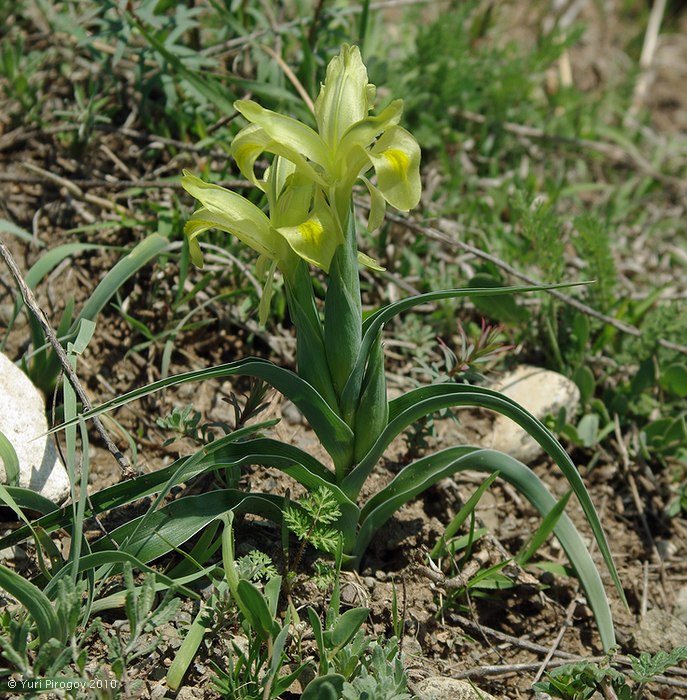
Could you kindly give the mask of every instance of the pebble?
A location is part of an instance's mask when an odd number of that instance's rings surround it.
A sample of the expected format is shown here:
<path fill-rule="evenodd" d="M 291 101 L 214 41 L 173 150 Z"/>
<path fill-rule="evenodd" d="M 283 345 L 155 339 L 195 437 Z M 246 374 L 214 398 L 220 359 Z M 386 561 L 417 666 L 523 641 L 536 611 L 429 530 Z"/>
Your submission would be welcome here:
<path fill-rule="evenodd" d="M 57 504 L 64 502 L 70 493 L 69 479 L 64 467 L 58 459 L 55 444 L 53 438 L 45 435 L 48 429 L 44 400 L 41 394 L 24 373 L 8 358 L 0 352 L 0 430 L 13 446 L 19 460 L 19 485 L 37 492 Z M 7 483 L 4 465 L 0 459 L 0 483 Z"/>
<path fill-rule="evenodd" d="M 281 409 L 282 416 L 287 424 L 292 425 L 298 425 L 303 424 L 304 420 L 302 413 L 292 402 L 287 400 L 282 404 Z"/>
<path fill-rule="evenodd" d="M 523 364 L 505 375 L 490 387 L 512 399 L 540 420 L 549 414 L 557 415 L 561 408 L 565 408 L 569 420 L 575 415 L 580 401 L 580 392 L 575 383 L 559 373 Z M 490 448 L 504 452 L 525 463 L 532 461 L 544 452 L 538 443 L 522 428 L 505 416 L 497 415 L 492 426 L 491 433 L 481 442 L 481 446 Z"/>
<path fill-rule="evenodd" d="M 417 684 L 418 690 L 420 694 L 420 700 L 497 700 L 494 696 L 476 688 L 468 682 L 439 676 L 425 679 Z"/>
<path fill-rule="evenodd" d="M 687 646 L 687 625 L 678 618 L 659 608 L 651 608 L 646 614 L 635 629 L 632 635 L 632 642 L 635 649 L 638 653 L 645 652 L 655 654 L 661 651 L 669 652 L 675 648 L 682 646 Z"/>

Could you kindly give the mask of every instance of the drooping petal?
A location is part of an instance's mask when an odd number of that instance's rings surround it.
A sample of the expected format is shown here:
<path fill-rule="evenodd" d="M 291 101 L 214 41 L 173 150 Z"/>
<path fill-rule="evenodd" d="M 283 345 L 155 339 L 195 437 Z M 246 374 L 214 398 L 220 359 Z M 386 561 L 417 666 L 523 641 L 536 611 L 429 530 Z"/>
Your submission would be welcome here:
<path fill-rule="evenodd" d="M 421 183 L 419 170 L 420 158 L 420 149 L 418 143 L 410 133 L 401 127 L 395 126 L 385 132 L 369 152 L 369 158 L 376 171 L 378 187 L 384 197 L 391 205 L 400 210 L 407 211 L 413 208 L 418 204 L 421 193 Z"/>
<path fill-rule="evenodd" d="M 237 110 L 250 122 L 262 128 L 271 140 L 270 147 L 264 149 L 288 157 L 287 153 L 297 154 L 317 164 L 324 170 L 329 169 L 330 161 L 327 148 L 321 137 L 312 129 L 298 120 L 285 116 L 264 108 L 251 100 L 238 100 L 234 104 Z M 283 148 L 283 153 L 278 152 L 275 148 Z"/>
<path fill-rule="evenodd" d="M 368 231 L 372 232 L 379 228 L 383 223 L 386 209 L 386 201 L 380 191 L 365 177 L 361 177 L 369 192 L 370 196 L 370 213 L 368 217 Z"/>
<path fill-rule="evenodd" d="M 189 237 L 189 241 L 194 240 L 202 232 L 210 228 L 216 228 L 232 234 L 259 253 L 273 259 L 284 259 L 287 252 L 283 239 L 272 227 L 268 218 L 260 209 L 243 197 L 222 187 L 205 182 L 185 170 L 181 182 L 185 190 L 201 202 L 202 206 L 190 218 L 185 227 L 185 231 Z"/>
<path fill-rule="evenodd" d="M 279 228 L 279 232 L 288 242 L 294 252 L 303 259 L 328 272 L 335 250 L 343 241 L 343 235 L 331 211 L 323 198 L 319 197 L 312 212 L 299 225 Z"/>
<path fill-rule="evenodd" d="M 334 57 L 327 66 L 325 81 L 315 102 L 315 115 L 319 133 L 331 150 L 335 151 L 345 132 L 353 125 L 366 117 L 374 97 L 374 87 L 368 83 L 367 71 L 360 54 L 358 47 L 344 44 L 338 56 Z"/>
<path fill-rule="evenodd" d="M 254 167 L 255 161 L 266 149 L 271 140 L 269 136 L 258 126 L 250 124 L 239 132 L 234 138 L 231 145 L 231 152 L 239 168 L 241 173 L 257 187 L 264 190 L 264 184 L 255 176 Z"/>

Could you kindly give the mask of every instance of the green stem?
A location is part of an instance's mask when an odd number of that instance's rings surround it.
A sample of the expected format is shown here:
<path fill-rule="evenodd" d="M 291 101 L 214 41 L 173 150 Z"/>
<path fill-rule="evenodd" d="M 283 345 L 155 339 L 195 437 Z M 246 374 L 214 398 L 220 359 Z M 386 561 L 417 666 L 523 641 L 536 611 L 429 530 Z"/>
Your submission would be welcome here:
<path fill-rule="evenodd" d="M 297 366 L 299 376 L 313 386 L 331 408 L 340 416 L 341 412 L 337 395 L 334 388 L 329 367 L 327 363 L 322 324 L 315 301 L 311 279 L 305 262 L 301 260 L 296 266 L 285 275 L 288 305 L 291 318 L 296 327 L 297 337 Z"/>

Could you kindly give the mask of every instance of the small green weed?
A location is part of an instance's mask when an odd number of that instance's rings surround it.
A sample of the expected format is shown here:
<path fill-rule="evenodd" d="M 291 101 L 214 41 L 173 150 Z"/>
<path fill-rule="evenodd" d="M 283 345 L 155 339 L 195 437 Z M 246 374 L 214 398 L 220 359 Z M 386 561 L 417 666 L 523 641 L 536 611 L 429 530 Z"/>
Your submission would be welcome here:
<path fill-rule="evenodd" d="M 641 700 L 645 686 L 669 668 L 687 659 L 687 647 L 679 647 L 669 652 L 659 652 L 653 655 L 644 652 L 638 657 L 628 656 L 632 669 L 628 676 L 611 665 L 612 658 L 605 664 L 583 662 L 562 666 L 546 674 L 548 680 L 536 683 L 533 687 L 535 691 L 548 693 L 554 697 L 570 700 L 586 700 L 593 697 L 598 690 L 607 698 L 610 691 L 620 700 Z"/>

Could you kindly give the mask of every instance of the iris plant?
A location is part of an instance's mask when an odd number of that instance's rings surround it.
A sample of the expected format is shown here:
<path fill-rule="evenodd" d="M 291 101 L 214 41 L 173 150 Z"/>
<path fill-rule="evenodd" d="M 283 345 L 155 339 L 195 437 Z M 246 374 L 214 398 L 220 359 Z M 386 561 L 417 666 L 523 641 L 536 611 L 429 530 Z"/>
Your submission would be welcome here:
<path fill-rule="evenodd" d="M 293 372 L 265 360 L 252 358 L 168 378 L 116 399 L 85 415 L 93 415 L 169 385 L 206 378 L 242 374 L 263 379 L 294 402 L 307 419 L 331 459 L 325 464 L 302 450 L 267 437 L 246 438 L 245 432 L 217 439 L 187 459 L 171 475 L 165 489 L 209 468 L 254 464 L 277 467 L 311 489 L 323 487 L 332 492 L 342 514 L 337 522 L 348 566 L 358 566 L 373 535 L 398 509 L 441 479 L 465 469 L 496 473 L 511 483 L 546 517 L 558 504 L 532 469 L 505 454 L 472 446 L 449 446 L 411 463 L 364 503 L 359 502 L 363 486 L 392 440 L 414 422 L 436 411 L 451 407 L 480 407 L 505 414 L 529 432 L 558 465 L 576 496 L 611 575 L 622 596 L 619 578 L 595 508 L 573 462 L 546 427 L 511 399 L 487 388 L 455 383 L 434 384 L 414 389 L 389 402 L 387 396 L 381 335 L 386 322 L 411 307 L 440 299 L 530 291 L 534 288 L 458 289 L 429 292 L 382 307 L 362 320 L 358 265 L 379 269 L 375 261 L 358 251 L 352 190 L 361 181 L 370 193 L 371 211 L 366 225 L 371 232 L 383 222 L 386 203 L 405 212 L 417 205 L 420 197 L 420 150 L 413 136 L 399 125 L 403 103 L 398 99 L 377 114 L 372 114 L 375 93 L 357 47 L 344 46 L 330 64 L 313 110 L 316 128 L 243 99 L 234 105 L 249 124 L 235 136 L 231 150 L 242 173 L 266 195 L 267 214 L 238 194 L 185 173 L 182 186 L 201 203 L 185 227 L 193 262 L 203 265 L 199 236 L 212 227 L 234 235 L 255 251 L 267 281 L 259 313 L 263 322 L 268 315 L 271 278 L 279 271 L 284 277 L 289 312 L 297 332 L 297 372 Z M 554 531 L 573 564 L 595 614 L 604 647 L 614 645 L 614 629 L 605 590 L 588 548 L 565 512 L 558 518 Z M 199 528 L 231 511 L 253 511 L 279 520 L 284 500 L 269 494 L 248 494 L 235 488 L 194 497 L 195 527 Z M 181 508 L 178 501 L 146 515 L 139 523 L 126 525 L 141 541 L 140 557 L 146 559 L 163 551 L 171 537 L 182 538 L 163 517 L 166 508 Z M 323 305 L 316 302 L 311 279 L 311 265 L 325 272 L 327 289 Z M 265 155 L 272 159 L 262 178 L 255 174 L 255 163 Z"/>

